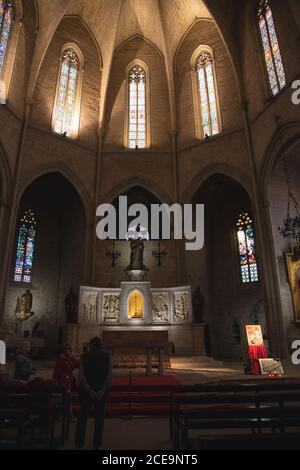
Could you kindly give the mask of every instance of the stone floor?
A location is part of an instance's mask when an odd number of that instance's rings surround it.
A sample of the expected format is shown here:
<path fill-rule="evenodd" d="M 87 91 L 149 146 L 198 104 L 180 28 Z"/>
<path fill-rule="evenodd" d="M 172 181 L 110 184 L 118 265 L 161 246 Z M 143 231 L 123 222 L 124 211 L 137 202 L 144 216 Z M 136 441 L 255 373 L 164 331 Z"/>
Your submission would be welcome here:
<path fill-rule="evenodd" d="M 131 419 L 106 419 L 105 424 L 102 450 L 171 450 L 172 448 L 169 438 L 169 422 L 167 418 L 135 418 Z M 83 450 L 92 450 L 92 444 L 93 422 L 91 418 L 88 423 L 86 435 L 86 445 Z M 75 423 L 72 423 L 68 440 L 65 444 L 62 450 L 70 450 L 74 449 L 74 441 Z"/>

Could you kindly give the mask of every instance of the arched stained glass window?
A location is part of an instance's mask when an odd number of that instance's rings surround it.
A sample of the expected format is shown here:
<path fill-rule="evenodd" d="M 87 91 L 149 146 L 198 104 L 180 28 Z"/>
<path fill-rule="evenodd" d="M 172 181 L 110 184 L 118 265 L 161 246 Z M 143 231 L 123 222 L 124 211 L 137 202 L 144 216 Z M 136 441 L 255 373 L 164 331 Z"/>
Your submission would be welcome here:
<path fill-rule="evenodd" d="M 64 134 L 71 137 L 75 130 L 75 125 L 76 103 L 77 99 L 80 64 L 78 56 L 73 49 L 66 49 L 63 53 L 58 86 L 55 109 L 54 122 L 54 131 L 60 134 Z"/>
<path fill-rule="evenodd" d="M 255 240 L 252 217 L 246 212 L 244 212 L 239 215 L 239 218 L 237 224 L 237 237 L 239 246 L 240 264 L 242 283 L 258 282 L 258 272 L 256 254 L 255 244 Z"/>
<path fill-rule="evenodd" d="M 196 64 L 196 69 L 198 81 L 198 85 L 200 105 L 202 137 L 211 136 L 220 133 L 220 122 L 218 108 L 215 77 L 214 68 L 214 64 L 212 55 L 209 51 L 203 50 L 198 57 Z"/>
<path fill-rule="evenodd" d="M 147 125 L 148 125 L 146 117 L 147 116 L 146 109 L 146 73 L 142 66 L 138 65 L 134 65 L 130 70 L 128 79 L 129 89 L 129 110 L 128 143 L 129 149 L 144 148 L 147 146 Z"/>
<path fill-rule="evenodd" d="M 7 53 L 7 49 L 13 22 L 14 18 L 14 9 L 13 2 L 9 0 L 0 0 L 0 75 L 2 75 L 5 63 Z"/>
<path fill-rule="evenodd" d="M 144 302 L 142 294 L 139 291 L 135 290 L 136 291 L 132 292 L 129 298 L 128 303 L 128 318 L 131 319 L 143 319 L 144 315 Z"/>
<path fill-rule="evenodd" d="M 27 210 L 21 220 L 18 235 L 17 249 L 15 266 L 14 281 L 19 282 L 30 283 L 31 279 L 34 256 L 35 249 L 36 235 L 36 222 L 34 214 L 31 210 Z"/>
<path fill-rule="evenodd" d="M 272 10 L 268 0 L 260 0 L 258 11 L 258 17 L 260 33 L 264 52 L 264 56 L 267 69 L 270 86 L 274 96 L 282 89 L 286 86 L 286 78 L 279 45 L 272 13 Z"/>

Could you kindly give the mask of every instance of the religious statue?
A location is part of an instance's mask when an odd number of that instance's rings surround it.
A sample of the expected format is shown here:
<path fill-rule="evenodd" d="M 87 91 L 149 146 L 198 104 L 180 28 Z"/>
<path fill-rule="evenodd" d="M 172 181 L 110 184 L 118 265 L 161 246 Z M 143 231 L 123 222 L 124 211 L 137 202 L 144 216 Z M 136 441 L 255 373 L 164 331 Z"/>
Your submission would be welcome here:
<path fill-rule="evenodd" d="M 65 305 L 65 309 L 66 313 L 67 323 L 71 324 L 76 322 L 77 317 L 76 312 L 77 314 L 77 297 L 72 287 L 71 287 L 64 301 Z"/>
<path fill-rule="evenodd" d="M 133 228 L 129 234 L 127 239 L 130 240 L 131 251 L 130 258 L 130 264 L 125 270 L 129 277 L 131 281 L 136 280 L 142 280 L 149 270 L 144 264 L 144 239 L 148 240 L 149 235 L 147 231 L 139 225 Z"/>
<path fill-rule="evenodd" d="M 194 319 L 195 323 L 202 323 L 205 311 L 204 310 L 205 303 L 205 299 L 203 294 L 200 289 L 200 286 L 197 286 L 193 294 L 193 305 Z"/>
<path fill-rule="evenodd" d="M 130 265 L 130 269 L 133 270 L 143 270 L 144 268 L 143 258 L 144 252 L 144 244 L 143 240 L 139 239 L 135 240 L 131 240 L 131 248 Z"/>
<path fill-rule="evenodd" d="M 34 312 L 30 311 L 32 310 L 33 298 L 32 294 L 29 289 L 22 295 L 23 296 L 17 298 L 17 304 L 14 317 L 15 317 L 15 320 L 20 321 L 24 321 L 33 316 Z"/>

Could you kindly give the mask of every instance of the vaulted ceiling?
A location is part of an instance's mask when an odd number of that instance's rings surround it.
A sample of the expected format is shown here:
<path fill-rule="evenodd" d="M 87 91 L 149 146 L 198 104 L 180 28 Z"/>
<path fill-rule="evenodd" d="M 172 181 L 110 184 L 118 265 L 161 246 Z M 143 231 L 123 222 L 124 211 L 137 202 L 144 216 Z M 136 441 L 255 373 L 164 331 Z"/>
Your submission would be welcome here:
<path fill-rule="evenodd" d="M 60 22 L 65 15 L 75 15 L 80 17 L 90 30 L 98 46 L 103 62 L 101 96 L 105 98 L 107 88 L 114 51 L 124 42 L 134 36 L 138 35 L 152 42 L 161 52 L 165 59 L 170 95 L 173 96 L 173 85 L 172 73 L 175 54 L 182 38 L 196 20 L 201 19 L 214 20 L 224 39 L 233 48 L 231 52 L 233 63 L 238 61 L 238 56 L 234 50 L 236 46 L 232 29 L 235 17 L 241 9 L 240 0 L 227 0 L 223 2 L 216 0 L 79 0 L 36 0 L 38 8 L 38 22 L 39 26 L 28 91 L 29 101 L 33 95 L 36 78 L 44 56 L 52 38 Z M 105 99 L 101 102 L 100 120 L 99 124 L 101 127 L 105 106 Z M 170 105 L 172 109 L 174 105 L 171 99 Z M 231 15 L 227 14 L 230 6 Z M 247 0 L 241 3 L 246 4 Z"/>

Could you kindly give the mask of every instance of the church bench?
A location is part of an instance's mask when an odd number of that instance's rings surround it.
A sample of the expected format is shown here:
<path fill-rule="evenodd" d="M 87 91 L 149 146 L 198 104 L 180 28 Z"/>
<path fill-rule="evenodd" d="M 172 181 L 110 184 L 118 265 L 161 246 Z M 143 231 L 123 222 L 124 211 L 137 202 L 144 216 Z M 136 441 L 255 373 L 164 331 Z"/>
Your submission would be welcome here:
<path fill-rule="evenodd" d="M 4 409 L 0 408 L 0 449 L 5 449 L 10 448 L 21 449 L 23 440 L 23 432 L 24 426 L 26 419 L 26 412 L 22 409 L 18 409 L 14 407 L 13 409 Z M 8 432 L 12 430 L 15 431 L 13 437 Z"/>
<path fill-rule="evenodd" d="M 191 409 L 182 411 L 179 422 L 179 449 L 188 449 L 190 446 L 190 431 L 201 431 L 202 435 L 198 435 L 198 447 L 200 448 L 206 440 L 218 440 L 226 438 L 233 441 L 237 438 L 243 439 L 245 444 L 248 441 L 252 442 L 257 438 L 265 439 L 263 432 L 265 432 L 271 442 L 273 436 L 277 440 L 278 434 L 289 436 L 292 430 L 295 439 L 297 429 L 299 443 L 300 441 L 300 406 L 279 407 L 267 406 L 260 407 L 252 406 L 242 407 L 234 405 L 221 408 L 215 407 L 206 407 L 202 409 Z M 220 436 L 217 432 L 215 436 L 204 434 L 211 430 L 223 433 Z"/>
<path fill-rule="evenodd" d="M 260 404 L 274 403 L 279 406 L 283 406 L 285 402 L 300 402 L 300 380 L 276 380 L 264 380 L 247 383 L 236 382 L 213 384 L 208 384 L 189 386 L 184 386 L 171 392 L 170 432 L 170 435 L 175 447 L 178 446 L 178 421 L 182 410 L 192 406 L 230 404 L 236 403 L 260 406 Z"/>
<path fill-rule="evenodd" d="M 39 430 L 43 436 L 43 440 L 42 444 L 47 447 L 52 447 L 54 439 L 54 432 L 55 420 L 60 415 L 62 419 L 62 427 L 61 436 L 64 440 L 67 416 L 66 409 L 67 409 L 65 393 L 63 390 L 41 390 L 31 389 L 26 387 L 14 386 L 6 387 L 0 387 L 0 408 L 5 409 L 8 413 L 12 412 L 15 408 L 22 409 L 25 417 L 23 432 L 29 433 L 29 446 L 32 447 L 35 445 L 35 439 L 36 431 Z"/>

